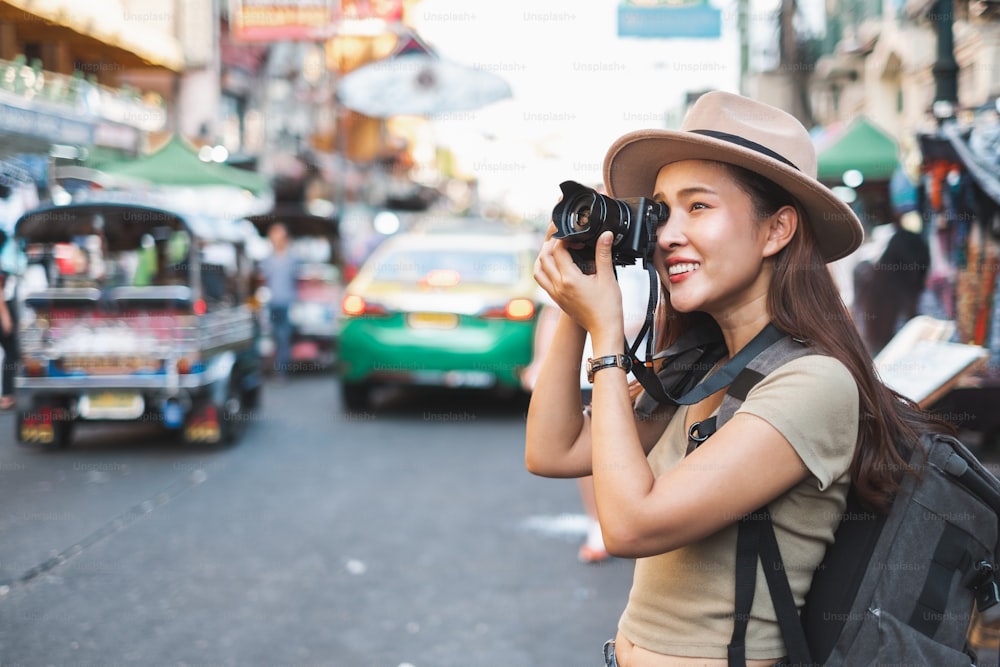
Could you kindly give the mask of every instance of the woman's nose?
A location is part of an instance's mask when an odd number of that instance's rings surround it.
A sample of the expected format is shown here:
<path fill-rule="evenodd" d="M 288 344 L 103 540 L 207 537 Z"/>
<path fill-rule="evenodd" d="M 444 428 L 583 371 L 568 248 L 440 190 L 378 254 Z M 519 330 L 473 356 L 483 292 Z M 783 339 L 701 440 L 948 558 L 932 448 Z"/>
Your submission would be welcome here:
<path fill-rule="evenodd" d="M 657 243 L 662 249 L 667 249 L 681 246 L 686 243 L 686 238 L 684 234 L 684 226 L 682 221 L 673 216 L 668 221 L 661 225 L 657 231 L 656 238 Z"/>

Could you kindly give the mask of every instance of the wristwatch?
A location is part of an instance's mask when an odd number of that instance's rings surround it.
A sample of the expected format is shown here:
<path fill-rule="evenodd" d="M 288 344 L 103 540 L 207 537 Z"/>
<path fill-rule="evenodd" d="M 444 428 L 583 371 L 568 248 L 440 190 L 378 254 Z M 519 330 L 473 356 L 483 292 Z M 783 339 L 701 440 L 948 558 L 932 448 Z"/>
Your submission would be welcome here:
<path fill-rule="evenodd" d="M 594 380 L 594 376 L 597 371 L 607 368 L 616 367 L 621 368 L 627 373 L 632 369 L 632 361 L 630 357 L 624 354 L 617 354 L 593 358 L 589 358 L 586 365 L 588 382 L 592 384 Z"/>

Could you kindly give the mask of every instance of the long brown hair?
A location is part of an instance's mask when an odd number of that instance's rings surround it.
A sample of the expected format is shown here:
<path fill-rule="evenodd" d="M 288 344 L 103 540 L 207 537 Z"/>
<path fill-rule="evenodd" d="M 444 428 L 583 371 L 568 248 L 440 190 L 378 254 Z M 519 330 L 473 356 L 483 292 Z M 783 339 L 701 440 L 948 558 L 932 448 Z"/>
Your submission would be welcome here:
<path fill-rule="evenodd" d="M 750 197 L 758 221 L 765 220 L 785 205 L 794 206 L 799 214 L 798 230 L 786 247 L 770 259 L 774 268 L 769 288 L 767 306 L 772 323 L 787 334 L 807 342 L 818 353 L 828 355 L 842 362 L 857 382 L 860 409 L 858 440 L 850 471 L 855 490 L 862 502 L 875 511 L 887 512 L 905 474 L 917 474 L 909 464 L 905 443 L 914 442 L 921 432 L 955 433 L 951 425 L 920 409 L 915 403 L 887 387 L 879 378 L 870 355 L 815 242 L 811 225 L 824 223 L 807 219 L 803 210 L 791 195 L 768 179 L 740 167 L 723 164 L 740 187 Z M 703 314 L 682 314 L 672 310 L 666 290 L 661 290 L 660 307 L 664 310 L 659 319 L 662 324 L 658 347 L 664 347 L 692 325 L 693 318 Z"/>

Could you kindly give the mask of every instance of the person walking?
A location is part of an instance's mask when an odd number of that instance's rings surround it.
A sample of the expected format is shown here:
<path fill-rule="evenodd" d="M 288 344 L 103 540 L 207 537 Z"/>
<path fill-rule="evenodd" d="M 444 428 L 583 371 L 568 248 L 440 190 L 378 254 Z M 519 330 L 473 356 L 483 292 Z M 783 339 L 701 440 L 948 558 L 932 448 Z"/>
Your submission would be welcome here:
<path fill-rule="evenodd" d="M 17 334 L 17 322 L 15 316 L 15 304 L 13 298 L 8 299 L 6 295 L 9 279 L 7 275 L 0 270 L 0 347 L 3 351 L 3 363 L 0 371 L 0 410 L 9 410 L 15 406 L 14 381 L 18 355 Z"/>
<path fill-rule="evenodd" d="M 864 229 L 852 210 L 816 179 L 816 153 L 807 131 L 791 114 L 742 96 L 716 91 L 702 95 L 689 110 L 680 130 L 639 130 L 615 140 L 604 160 L 604 181 L 611 197 L 650 197 L 668 206 L 669 216 L 656 230 L 653 261 L 662 285 L 656 346 L 662 350 L 684 333 L 709 328 L 721 337 L 730 359 L 769 325 L 809 346 L 811 353 L 784 364 L 752 388 L 739 410 L 712 437 L 688 453 L 690 429 L 717 411 L 725 392 L 719 391 L 690 406 L 661 405 L 651 416 L 639 416 L 635 389 L 627 382 L 621 293 L 615 283 L 611 258 L 612 234 L 605 231 L 596 241 L 596 274 L 582 273 L 553 226 L 536 259 L 535 278 L 562 311 L 554 333 L 558 340 L 542 363 L 526 418 L 525 465 L 531 473 L 551 477 L 593 476 L 598 513 L 608 552 L 636 560 L 631 591 L 613 640 L 604 643 L 605 664 L 623 667 L 726 667 L 734 622 L 737 519 L 768 505 L 796 605 L 800 608 L 843 511 L 850 485 L 870 510 L 885 512 L 908 467 L 894 443 L 926 427 L 947 430 L 878 380 L 871 359 L 826 265 L 859 247 Z M 778 665 L 787 656 L 769 594 L 755 595 L 746 634 L 744 663 L 750 667 Z M 592 405 L 583 410 L 577 378 L 587 334 L 593 345 Z M 757 590 L 766 590 L 763 573 L 758 571 Z"/>
<path fill-rule="evenodd" d="M 287 227 L 283 223 L 275 222 L 268 228 L 267 235 L 272 247 L 272 253 L 260 261 L 259 269 L 269 293 L 269 298 L 267 304 L 272 333 L 275 344 L 273 371 L 280 380 L 286 379 L 291 361 L 291 348 L 292 326 L 289 317 L 289 310 L 296 297 L 299 266 L 297 260 L 291 253 Z"/>
<path fill-rule="evenodd" d="M 13 255 L 13 251 L 7 244 L 7 235 L 0 230 L 0 348 L 3 352 L 3 361 L 0 367 L 0 410 L 9 410 L 15 406 L 14 378 L 17 367 L 19 352 L 17 332 L 16 282 L 12 272 L 12 262 L 5 261 L 8 250 Z"/>

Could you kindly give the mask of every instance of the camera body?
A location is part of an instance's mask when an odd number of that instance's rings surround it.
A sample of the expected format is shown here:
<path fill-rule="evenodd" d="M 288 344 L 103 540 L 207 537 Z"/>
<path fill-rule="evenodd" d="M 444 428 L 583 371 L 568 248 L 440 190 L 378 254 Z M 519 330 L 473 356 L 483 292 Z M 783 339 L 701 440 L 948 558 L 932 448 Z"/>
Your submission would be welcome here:
<path fill-rule="evenodd" d="M 614 199 L 574 181 L 565 181 L 559 185 L 564 197 L 553 209 L 552 217 L 558 231 L 552 236 L 579 246 L 570 245 L 570 251 L 577 264 L 587 273 L 593 273 L 597 238 L 605 231 L 613 231 L 612 258 L 614 265 L 625 266 L 635 264 L 637 260 L 642 260 L 644 268 L 651 259 L 655 245 L 657 228 L 669 217 L 669 209 L 665 204 L 644 197 L 638 198 Z"/>

